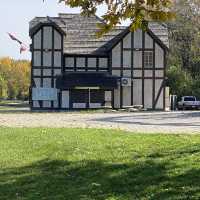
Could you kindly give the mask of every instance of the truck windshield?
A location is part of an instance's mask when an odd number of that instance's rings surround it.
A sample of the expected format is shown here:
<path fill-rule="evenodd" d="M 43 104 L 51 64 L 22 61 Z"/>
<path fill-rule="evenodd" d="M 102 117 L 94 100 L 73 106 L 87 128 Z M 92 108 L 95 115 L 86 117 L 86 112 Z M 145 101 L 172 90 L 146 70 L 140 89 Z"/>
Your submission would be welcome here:
<path fill-rule="evenodd" d="M 186 97 L 185 96 L 184 101 L 195 101 L 195 98 L 193 97 Z"/>

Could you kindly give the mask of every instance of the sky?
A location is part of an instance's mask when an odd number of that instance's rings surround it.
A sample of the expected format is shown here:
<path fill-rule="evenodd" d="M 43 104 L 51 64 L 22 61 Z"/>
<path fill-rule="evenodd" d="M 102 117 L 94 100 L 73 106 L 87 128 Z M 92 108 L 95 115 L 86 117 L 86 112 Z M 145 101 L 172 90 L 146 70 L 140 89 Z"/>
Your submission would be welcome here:
<path fill-rule="evenodd" d="M 25 52 L 20 54 L 19 50 L 20 48 L 17 42 L 11 40 L 7 34 L 8 31 L 16 36 L 16 37 L 29 46 L 30 42 L 29 33 L 29 21 L 33 19 L 34 17 L 39 16 L 50 16 L 54 17 L 58 15 L 58 13 L 79 13 L 79 8 L 73 9 L 67 7 L 62 3 L 58 4 L 58 0 L 45 0 L 45 2 L 42 0 L 6 0 L 1 2 L 0 7 L 0 19 L 1 24 L 0 29 L 0 57 L 8 56 L 15 59 L 30 59 L 30 52 Z M 100 14 L 103 10 L 102 8 L 99 10 Z"/>

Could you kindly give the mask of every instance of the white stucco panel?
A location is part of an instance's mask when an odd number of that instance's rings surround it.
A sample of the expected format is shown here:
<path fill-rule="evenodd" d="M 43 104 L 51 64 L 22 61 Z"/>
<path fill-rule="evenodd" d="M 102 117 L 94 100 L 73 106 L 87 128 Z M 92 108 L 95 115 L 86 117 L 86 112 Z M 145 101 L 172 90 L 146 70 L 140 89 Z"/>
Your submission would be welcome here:
<path fill-rule="evenodd" d="M 50 108 L 51 106 L 51 101 L 43 101 L 43 107 L 46 108 Z"/>
<path fill-rule="evenodd" d="M 95 68 L 96 66 L 96 58 L 88 58 L 88 67 L 91 68 L 91 67 Z"/>
<path fill-rule="evenodd" d="M 130 86 L 128 87 L 123 87 L 123 106 L 131 106 L 131 87 Z"/>
<path fill-rule="evenodd" d="M 33 62 L 33 66 L 41 66 L 41 52 L 37 51 L 34 51 L 33 55 L 34 53 L 33 57 L 34 56 Z"/>
<path fill-rule="evenodd" d="M 77 67 L 85 67 L 85 58 L 83 57 L 77 57 L 77 61 L 76 59 L 77 63 Z"/>
<path fill-rule="evenodd" d="M 33 79 L 35 87 L 40 87 L 41 79 L 39 78 L 35 78 Z"/>
<path fill-rule="evenodd" d="M 142 48 L 142 30 L 141 29 L 137 29 L 134 33 L 134 48 Z"/>
<path fill-rule="evenodd" d="M 130 69 L 131 65 L 131 51 L 123 51 L 123 67 L 129 67 Z"/>
<path fill-rule="evenodd" d="M 46 88 L 51 88 L 51 78 L 43 78 L 43 87 Z"/>
<path fill-rule="evenodd" d="M 52 49 L 52 27 L 44 27 L 43 30 L 43 48 L 46 49 Z"/>
<path fill-rule="evenodd" d="M 120 68 L 121 64 L 121 47 L 120 42 L 112 51 L 112 67 L 116 67 Z"/>
<path fill-rule="evenodd" d="M 33 69 L 33 75 L 36 76 L 41 76 L 41 69 Z"/>
<path fill-rule="evenodd" d="M 61 36 L 59 32 L 55 30 L 54 31 L 54 48 L 57 49 L 61 49 L 61 44 L 62 40 L 61 42 Z"/>
<path fill-rule="evenodd" d="M 131 48 L 131 33 L 130 33 L 126 35 L 123 40 L 123 47 L 126 48 Z"/>
<path fill-rule="evenodd" d="M 149 80 L 150 79 L 145 79 L 144 82 L 144 108 L 152 108 L 152 86 L 153 84 L 151 79 Z"/>
<path fill-rule="evenodd" d="M 133 60 L 134 66 L 134 68 L 142 68 L 142 51 L 134 51 L 134 57 L 133 55 L 134 62 Z"/>
<path fill-rule="evenodd" d="M 107 68 L 108 66 L 108 59 L 106 58 L 99 58 L 99 68 Z"/>
<path fill-rule="evenodd" d="M 155 70 L 155 77 L 164 77 L 164 70 Z"/>
<path fill-rule="evenodd" d="M 64 108 L 69 108 L 69 91 L 62 91 L 62 97 L 61 101 L 62 99 L 62 103 L 61 107 Z"/>
<path fill-rule="evenodd" d="M 51 76 L 52 72 L 52 70 L 50 69 L 43 69 L 43 76 Z"/>
<path fill-rule="evenodd" d="M 62 59 L 61 52 L 54 52 L 54 66 L 57 67 L 61 67 L 61 61 Z"/>
<path fill-rule="evenodd" d="M 120 89 L 115 89 L 114 92 L 114 107 L 116 108 L 120 108 Z"/>
<path fill-rule="evenodd" d="M 41 30 L 40 30 L 34 35 L 33 39 L 33 43 L 34 49 L 41 49 Z"/>
<path fill-rule="evenodd" d="M 153 48 L 153 39 L 151 37 L 151 35 L 150 37 L 148 33 L 145 33 L 145 48 Z"/>
<path fill-rule="evenodd" d="M 164 52 L 162 48 L 157 44 L 155 46 L 155 67 L 158 68 L 164 68 Z"/>
<path fill-rule="evenodd" d="M 131 77 L 131 70 L 123 70 L 123 76 L 129 78 Z"/>
<path fill-rule="evenodd" d="M 142 105 L 142 80 L 140 79 L 137 79 L 133 80 L 133 105 Z"/>
<path fill-rule="evenodd" d="M 147 77 L 152 77 L 153 75 L 153 71 L 151 70 L 145 70 L 144 72 L 144 76 Z"/>
<path fill-rule="evenodd" d="M 52 65 L 52 61 L 51 56 L 52 58 L 52 52 L 50 51 L 46 52 L 44 52 L 43 55 L 43 66 L 51 67 L 50 66 Z"/>
<path fill-rule="evenodd" d="M 74 57 L 66 57 L 65 60 L 65 67 L 74 67 Z"/>
<path fill-rule="evenodd" d="M 142 77 L 142 70 L 134 70 L 134 77 Z"/>
<path fill-rule="evenodd" d="M 35 108 L 39 108 L 40 107 L 39 102 L 40 101 L 33 101 L 33 107 Z"/>

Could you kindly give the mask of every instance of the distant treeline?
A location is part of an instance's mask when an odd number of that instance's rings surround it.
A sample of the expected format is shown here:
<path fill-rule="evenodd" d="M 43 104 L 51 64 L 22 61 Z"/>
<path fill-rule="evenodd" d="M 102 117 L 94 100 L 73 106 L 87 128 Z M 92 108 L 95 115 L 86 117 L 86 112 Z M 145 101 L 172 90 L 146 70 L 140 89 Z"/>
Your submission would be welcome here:
<path fill-rule="evenodd" d="M 170 50 L 168 58 L 168 74 L 167 72 L 168 79 L 168 83 L 170 87 L 170 93 L 178 95 L 178 97 L 186 95 L 196 95 L 200 100 L 200 1 L 192 0 L 180 0 L 176 2 L 175 6 L 176 16 L 176 20 L 168 24 L 169 30 Z"/>
<path fill-rule="evenodd" d="M 30 61 L 24 60 L 14 60 L 8 57 L 4 58 L 1 58 L 0 61 L 0 98 L 3 99 L 14 99 L 27 100 L 29 95 L 30 80 Z"/>

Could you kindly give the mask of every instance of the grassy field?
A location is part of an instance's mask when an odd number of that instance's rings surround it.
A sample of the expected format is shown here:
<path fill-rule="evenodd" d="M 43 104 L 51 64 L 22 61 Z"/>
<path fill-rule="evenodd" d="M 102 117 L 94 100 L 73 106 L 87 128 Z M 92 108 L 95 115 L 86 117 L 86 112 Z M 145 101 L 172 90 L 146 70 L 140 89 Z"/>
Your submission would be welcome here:
<path fill-rule="evenodd" d="M 142 199 L 147 200 L 170 199 L 200 199 L 200 136 L 178 135 L 144 135 L 125 133 L 121 131 L 107 130 L 83 129 L 16 129 L 0 128 L 0 199 L 3 200 L 129 200 Z"/>

